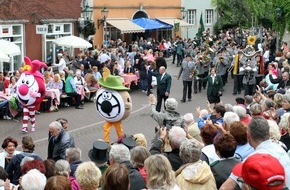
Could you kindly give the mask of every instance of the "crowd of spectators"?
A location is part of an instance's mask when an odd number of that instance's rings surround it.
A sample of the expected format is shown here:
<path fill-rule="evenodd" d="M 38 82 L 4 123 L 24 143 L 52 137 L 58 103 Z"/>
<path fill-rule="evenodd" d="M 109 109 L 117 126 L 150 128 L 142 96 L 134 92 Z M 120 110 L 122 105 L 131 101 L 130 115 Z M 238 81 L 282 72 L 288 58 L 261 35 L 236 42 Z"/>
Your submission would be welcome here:
<path fill-rule="evenodd" d="M 270 89 L 260 85 L 259 76 L 254 76 L 257 80 L 254 85 L 258 90 L 247 89 L 253 84 L 249 81 L 243 82 L 245 76 L 242 73 L 238 80 L 241 85 L 233 88 L 233 95 L 241 94 L 242 89 L 246 90 L 243 97 L 237 97 L 235 105 L 218 102 L 212 107 L 210 103 L 204 108 L 197 108 L 195 113 L 189 113 L 182 115 L 176 112 L 178 102 L 172 98 L 168 98 L 165 103 L 165 108 L 163 112 L 156 111 L 156 98 L 152 95 L 148 96 L 151 105 L 150 114 L 157 121 L 156 134 L 148 144 L 143 134 L 126 137 L 111 145 L 101 140 L 95 141 L 88 155 L 91 161 L 82 161 L 82 152 L 74 142 L 73 137 L 67 130 L 67 120 L 63 118 L 51 122 L 48 127 L 49 135 L 48 158 L 44 160 L 34 153 L 35 145 L 32 138 L 28 136 L 22 138 L 22 151 L 16 151 L 18 144 L 16 140 L 11 137 L 6 138 L 2 145 L 3 151 L 0 155 L 0 177 L 6 189 L 15 189 L 20 187 L 26 190 L 43 189 L 52 190 L 56 189 L 93 190 L 97 189 L 110 190 L 116 189 L 125 190 L 154 189 L 173 190 L 202 189 L 206 190 L 217 189 L 290 189 L 290 142 L 289 129 L 290 91 L 288 90 L 290 53 L 285 41 L 280 52 L 275 52 L 275 36 L 271 31 L 263 30 L 260 40 L 255 47 L 264 58 L 264 68 L 259 67 L 260 62 L 255 59 L 255 67 L 260 71 L 265 69 L 265 75 L 271 83 L 278 84 L 277 89 L 274 84 Z M 68 96 L 73 96 L 76 101 L 76 108 L 83 109 L 82 100 L 77 96 L 76 83 L 87 84 L 91 87 L 99 88 L 97 81 L 101 76 L 103 67 L 108 67 L 113 75 L 120 75 L 120 73 L 140 73 L 140 81 L 145 79 L 140 88 L 148 94 L 151 94 L 151 80 L 146 71 L 150 67 L 156 69 L 167 66 L 163 53 L 167 56 L 173 54 L 173 64 L 177 55 L 177 66 L 182 68 L 183 56 L 188 54 L 199 70 L 196 79 L 203 78 L 208 75 L 209 69 L 215 67 L 216 75 L 220 76 L 224 86 L 234 61 L 233 55 L 246 49 L 245 37 L 250 35 L 250 31 L 238 30 L 221 31 L 217 37 L 205 32 L 204 39 L 180 39 L 163 41 L 157 46 L 154 40 L 140 40 L 128 46 L 125 42 L 111 40 L 106 47 L 88 52 L 71 60 L 66 56 L 66 52 L 60 52 L 57 65 L 59 74 L 70 76 L 63 81 L 65 85 L 64 90 Z M 57 86 L 62 91 L 61 84 L 57 85 L 58 78 L 63 78 L 55 74 L 55 80 L 50 79 L 51 72 L 47 70 L 48 82 L 49 87 Z M 195 80 L 194 85 L 199 85 L 197 89 L 201 92 L 204 85 L 202 80 Z M 224 65 L 226 69 L 217 67 Z M 67 83 L 72 84 L 68 88 Z M 55 106 L 54 100 L 51 105 Z"/>

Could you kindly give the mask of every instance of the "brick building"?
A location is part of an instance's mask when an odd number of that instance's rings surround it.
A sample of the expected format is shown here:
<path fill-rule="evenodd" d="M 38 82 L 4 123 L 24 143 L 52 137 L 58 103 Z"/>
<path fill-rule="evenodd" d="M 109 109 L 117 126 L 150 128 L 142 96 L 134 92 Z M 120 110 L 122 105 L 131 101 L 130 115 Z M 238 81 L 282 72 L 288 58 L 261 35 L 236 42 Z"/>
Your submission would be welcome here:
<path fill-rule="evenodd" d="M 67 35 L 78 35 L 77 26 L 77 21 L 80 16 L 82 11 L 81 4 L 82 0 L 72 0 L 68 1 L 50 0 L 0 0 L 0 39 L 8 40 L 18 45 L 21 50 L 21 55 L 14 56 L 9 63 L 4 63 L 4 70 L 10 70 L 19 68 L 23 59 L 24 55 L 31 57 L 31 59 L 37 59 L 49 62 L 54 60 L 55 52 L 62 47 L 57 47 L 51 42 L 55 39 Z M 43 34 L 36 34 L 36 28 L 40 24 L 40 30 L 46 30 L 47 32 Z"/>

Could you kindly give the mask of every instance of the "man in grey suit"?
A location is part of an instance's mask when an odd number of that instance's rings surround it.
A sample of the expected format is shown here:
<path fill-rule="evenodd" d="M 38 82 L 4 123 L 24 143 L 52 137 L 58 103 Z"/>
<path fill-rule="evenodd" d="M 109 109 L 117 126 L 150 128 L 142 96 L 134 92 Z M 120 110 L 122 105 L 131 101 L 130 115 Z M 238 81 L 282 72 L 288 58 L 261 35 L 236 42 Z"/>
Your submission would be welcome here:
<path fill-rule="evenodd" d="M 160 112 L 162 103 L 162 99 L 165 102 L 168 97 L 169 97 L 172 80 L 171 75 L 170 75 L 166 72 L 166 68 L 163 66 L 162 65 L 159 69 L 159 73 L 155 72 L 150 71 L 152 70 L 147 71 L 152 74 L 152 75 L 156 77 L 157 81 L 157 100 L 156 111 Z"/>
<path fill-rule="evenodd" d="M 190 54 L 187 54 L 186 56 L 186 60 L 182 62 L 181 68 L 177 78 L 179 81 L 180 76 L 182 76 L 183 84 L 183 95 L 181 101 L 182 102 L 186 102 L 186 94 L 188 98 L 188 101 L 191 101 L 192 91 L 192 83 L 193 77 L 192 72 L 195 68 L 195 65 Z"/>

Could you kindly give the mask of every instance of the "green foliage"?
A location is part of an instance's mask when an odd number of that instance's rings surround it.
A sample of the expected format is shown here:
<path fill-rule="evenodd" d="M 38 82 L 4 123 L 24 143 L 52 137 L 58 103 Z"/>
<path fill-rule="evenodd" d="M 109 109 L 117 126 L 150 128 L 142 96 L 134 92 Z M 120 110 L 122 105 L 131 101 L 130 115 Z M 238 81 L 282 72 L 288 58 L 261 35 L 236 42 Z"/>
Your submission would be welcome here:
<path fill-rule="evenodd" d="M 252 16 L 254 19 L 254 26 L 261 24 L 266 27 L 272 27 L 276 30 L 279 30 L 282 35 L 285 30 L 286 26 L 290 26 L 290 5 L 289 0 L 212 0 L 212 4 L 216 7 L 218 14 L 218 20 L 215 27 L 215 30 L 224 29 L 231 27 L 243 27 L 249 28 L 252 24 Z M 282 7 L 282 13 L 281 18 L 278 18 L 276 10 L 278 7 Z"/>

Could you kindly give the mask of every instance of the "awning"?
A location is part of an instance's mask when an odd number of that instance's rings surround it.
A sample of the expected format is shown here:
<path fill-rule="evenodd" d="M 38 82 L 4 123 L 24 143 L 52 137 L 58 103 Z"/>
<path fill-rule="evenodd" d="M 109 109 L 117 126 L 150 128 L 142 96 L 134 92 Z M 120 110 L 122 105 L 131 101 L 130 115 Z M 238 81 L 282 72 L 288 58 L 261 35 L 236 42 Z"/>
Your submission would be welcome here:
<path fill-rule="evenodd" d="M 142 18 L 137 18 L 139 19 L 134 19 L 131 21 L 143 28 L 147 30 L 159 29 L 164 28 L 171 28 L 174 26 L 172 25 L 171 25 L 161 22 L 156 19 Z"/>
<path fill-rule="evenodd" d="M 175 18 L 157 18 L 159 21 L 169 24 L 173 26 L 174 26 L 175 23 L 179 23 L 179 27 L 194 27 L 194 25 L 188 23 L 182 20 Z"/>
<path fill-rule="evenodd" d="M 107 19 L 106 22 L 111 25 L 120 30 L 122 34 L 123 33 L 138 33 L 143 32 L 144 34 L 145 30 L 145 29 L 134 23 L 128 19 Z"/>

